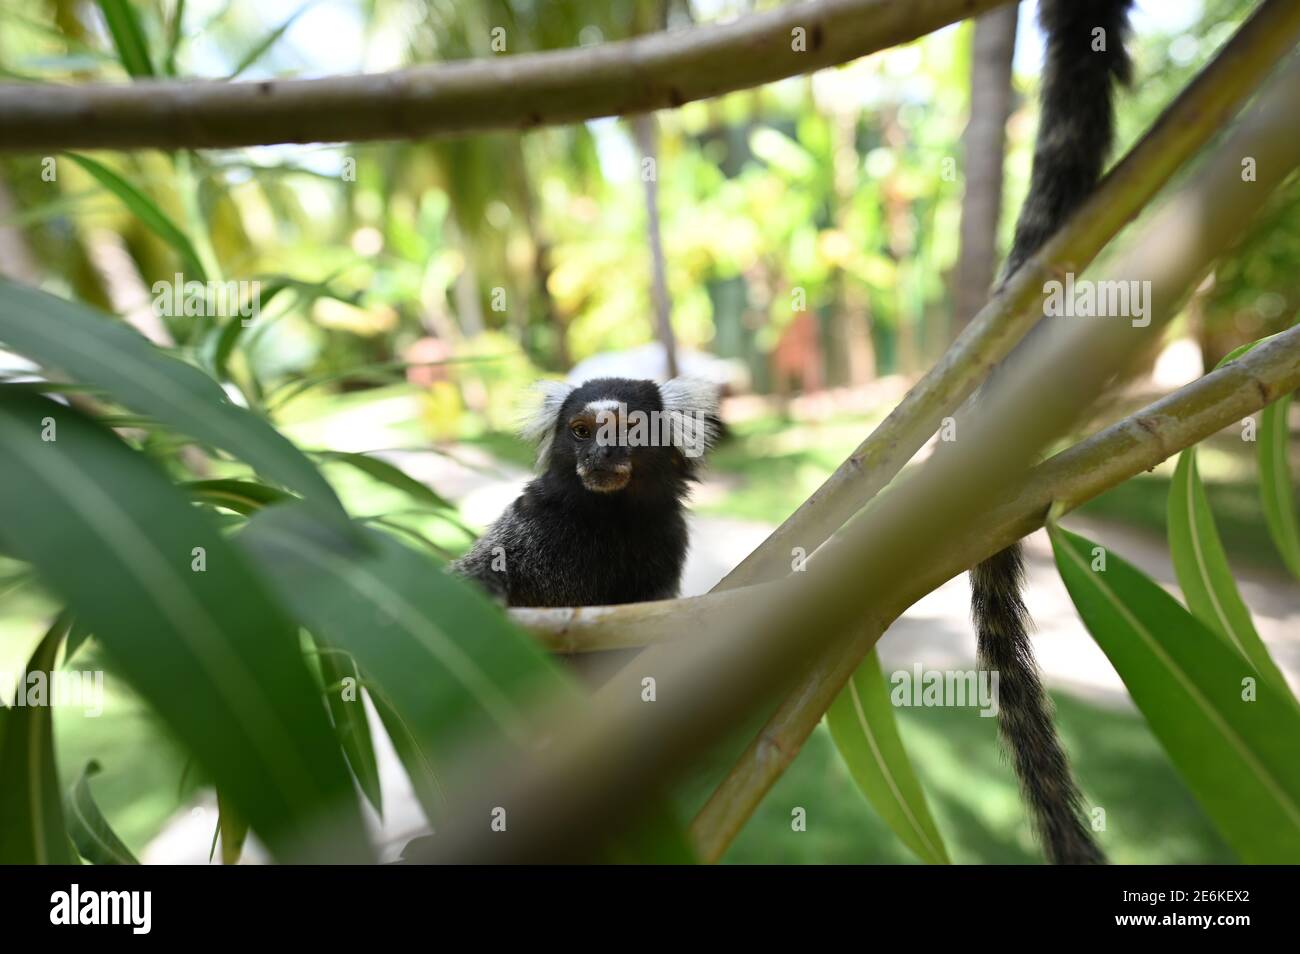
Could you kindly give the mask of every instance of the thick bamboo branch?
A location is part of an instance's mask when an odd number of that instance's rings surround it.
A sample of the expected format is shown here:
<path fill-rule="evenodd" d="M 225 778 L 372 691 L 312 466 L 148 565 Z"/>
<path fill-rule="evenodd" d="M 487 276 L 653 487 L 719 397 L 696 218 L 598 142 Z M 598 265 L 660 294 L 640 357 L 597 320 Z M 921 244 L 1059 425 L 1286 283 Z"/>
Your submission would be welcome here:
<path fill-rule="evenodd" d="M 1122 319 L 1059 320 L 1025 351 L 962 428 L 962 438 L 931 457 L 909 478 L 844 528 L 844 533 L 805 571 L 774 583 L 769 598 L 749 600 L 718 631 L 651 647 L 611 679 L 593 699 L 560 702 L 537 716 L 539 747 L 481 754 L 486 761 L 460 765 L 444 824 L 417 860 L 476 862 L 558 859 L 582 855 L 631 822 L 659 789 L 774 691 L 793 684 L 821 654 L 841 653 L 869 607 L 886 606 L 916 578 L 929 578 L 947 550 L 974 530 L 988 503 L 1025 473 L 1034 452 L 1063 432 L 1113 377 L 1128 367 L 1144 342 L 1149 344 L 1214 258 L 1241 234 L 1276 185 L 1300 164 L 1300 140 L 1293 135 L 1294 117 L 1300 109 L 1300 68 L 1292 67 L 1264 94 L 1248 121 L 1143 232 L 1144 240 L 1118 261 L 1110 280 L 1149 282 L 1150 326 L 1132 327 Z M 504 838 L 487 823 L 495 808 L 506 808 L 510 835 Z M 1240 157 L 1255 158 L 1258 178 L 1242 182 Z"/>
<path fill-rule="evenodd" d="M 1081 272 L 1111 238 L 1139 212 L 1168 178 L 1221 128 L 1278 61 L 1300 39 L 1300 5 L 1291 0 L 1266 0 L 1216 57 L 1180 95 L 1145 136 L 1109 174 L 1090 201 L 991 299 L 933 368 L 843 464 L 775 532 L 717 585 L 720 590 L 777 578 L 788 573 L 794 547 L 810 554 L 891 480 L 935 432 L 944 417 L 954 412 L 1040 317 L 1044 283 L 1062 272 Z"/>
<path fill-rule="evenodd" d="M 1067 513 L 1109 489 L 1240 420 L 1300 386 L 1300 326 L 1287 331 L 1231 363 L 1179 389 L 1040 464 L 979 523 L 967 542 L 946 551 L 937 571 L 952 569 L 936 586 L 1043 525 L 1048 508 L 1056 500 Z M 511 619 L 529 632 L 550 652 L 567 653 L 639 648 L 708 631 L 721 624 L 739 606 L 772 589 L 771 582 L 695 597 L 611 606 L 508 610 Z M 778 737 L 765 732 L 757 742 L 795 753 L 803 738 L 795 740 L 787 732 Z M 818 680 L 815 674 L 779 711 L 798 711 Z M 809 732 L 821 715 L 810 711 Z M 891 620 L 893 614 L 882 611 L 880 617 Z M 859 660 L 850 660 L 849 673 Z M 816 671 L 825 670 L 825 659 Z"/>
<path fill-rule="evenodd" d="M 1042 526 L 1052 502 L 1059 502 L 1064 513 L 1257 411 L 1300 386 L 1300 327 L 1295 327 L 1238 360 L 1165 397 L 1037 466 L 1014 492 L 899 595 L 892 605 L 878 608 L 876 619 L 891 620 L 928 591 Z M 700 860 L 717 862 L 775 782 L 791 764 L 822 717 L 886 626 L 874 619 L 864 624 L 844 653 L 825 655 L 793 693 L 786 697 L 694 820 L 691 832 Z"/>
<path fill-rule="evenodd" d="M 668 108 L 835 65 L 921 37 L 943 26 L 1007 2 L 1003 0 L 820 0 L 781 7 L 725 24 L 657 34 L 588 48 L 506 56 L 371 75 L 253 82 L 138 82 L 122 86 L 0 86 L 0 150 L 28 152 L 72 148 L 212 148 L 263 144 L 417 138 L 505 129 L 522 129 Z"/>

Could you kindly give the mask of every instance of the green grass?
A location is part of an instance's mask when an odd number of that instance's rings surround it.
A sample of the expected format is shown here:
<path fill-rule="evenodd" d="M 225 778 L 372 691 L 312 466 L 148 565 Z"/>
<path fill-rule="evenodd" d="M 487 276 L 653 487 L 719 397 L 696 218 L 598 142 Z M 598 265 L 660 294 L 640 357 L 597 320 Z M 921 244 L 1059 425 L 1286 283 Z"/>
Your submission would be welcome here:
<path fill-rule="evenodd" d="M 1108 710 L 1062 694 L 1054 694 L 1060 730 L 1090 804 L 1106 810 L 1106 830 L 1097 836 L 1112 862 L 1138 864 L 1233 863 L 1234 857 L 1182 783 L 1141 718 L 1134 713 Z M 899 709 L 900 729 L 954 863 L 1040 864 L 1043 857 L 1033 838 L 1011 769 L 999 748 L 994 720 L 980 717 L 974 709 Z M 771 790 L 723 859 L 729 863 L 918 863 L 914 857 L 876 815 L 858 791 L 823 725 L 818 726 L 792 765 Z M 735 739 L 686 785 L 680 804 L 689 818 L 730 764 L 727 756 L 741 749 L 747 737 Z M 806 811 L 806 831 L 795 832 L 790 822 L 795 807 Z"/>

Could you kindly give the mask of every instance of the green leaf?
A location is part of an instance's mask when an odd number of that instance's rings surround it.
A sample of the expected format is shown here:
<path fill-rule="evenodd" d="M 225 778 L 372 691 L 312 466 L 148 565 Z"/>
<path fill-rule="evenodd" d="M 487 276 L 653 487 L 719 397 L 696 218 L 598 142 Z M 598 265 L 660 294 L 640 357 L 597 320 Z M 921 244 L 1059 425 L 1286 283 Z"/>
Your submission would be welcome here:
<path fill-rule="evenodd" d="M 446 795 L 442 789 L 435 766 L 439 758 L 430 745 L 426 747 L 381 688 L 373 683 L 367 683 L 367 690 L 396 753 L 412 785 L 412 790 L 430 824 L 440 815 L 445 803 Z"/>
<path fill-rule="evenodd" d="M 24 671 L 20 687 L 28 683 L 28 674 L 45 673 L 45 695 L 44 699 L 28 698 L 26 704 L 0 709 L 0 825 L 0 864 L 73 864 L 76 860 L 72 853 L 64 818 L 53 745 L 52 710 L 49 679 L 54 671 L 59 647 L 67 631 L 68 618 L 65 612 L 57 618 L 38 645 Z"/>
<path fill-rule="evenodd" d="M 97 0 L 114 42 L 120 62 L 130 76 L 134 78 L 155 76 L 154 69 L 150 59 L 145 36 L 136 12 L 128 0 Z"/>
<path fill-rule="evenodd" d="M 31 394 L 9 394 L 0 387 L 0 455 L 5 461 L 5 479 L 0 485 L 0 522 L 20 554 L 91 628 L 119 671 L 158 713 L 248 819 L 276 857 L 342 860 L 370 857 L 352 784 L 296 639 L 297 628 L 268 596 L 262 583 L 210 519 L 169 482 L 153 463 L 71 408 Z M 56 440 L 42 440 L 49 423 L 56 425 Z"/>
<path fill-rule="evenodd" d="M 176 58 L 184 33 L 185 0 L 176 0 L 167 24 L 167 44 L 163 64 L 164 72 L 169 76 L 176 76 Z"/>
<path fill-rule="evenodd" d="M 80 648 L 93 634 L 89 627 L 79 617 L 74 617 L 67 637 L 65 648 L 65 663 L 73 658 Z"/>
<path fill-rule="evenodd" d="M 179 485 L 197 500 L 229 509 L 244 515 L 250 515 L 263 507 L 299 499 L 276 488 L 256 482 L 232 479 L 211 479 L 186 482 Z"/>
<path fill-rule="evenodd" d="M 933 864 L 949 864 L 949 858 L 899 734 L 889 690 L 874 648 L 853 675 L 827 712 L 827 723 L 836 746 L 862 793 L 904 844 L 923 861 Z"/>
<path fill-rule="evenodd" d="M 234 80 L 247 69 L 253 65 L 272 47 L 278 42 L 283 35 L 302 14 L 315 3 L 315 0 L 307 0 L 282 23 L 251 48 L 240 60 L 235 68 L 226 80 Z"/>
<path fill-rule="evenodd" d="M 1289 409 L 1293 397 L 1287 395 L 1265 408 L 1260 417 L 1260 439 L 1258 443 L 1258 464 L 1261 496 L 1267 525 L 1271 536 L 1286 566 L 1296 578 L 1300 580 L 1300 534 L 1294 500 L 1288 455 L 1289 433 Z"/>
<path fill-rule="evenodd" d="M 396 715 L 417 746 L 421 760 L 434 768 L 469 737 L 526 745 L 530 735 L 529 704 L 541 695 L 574 690 L 573 686 L 527 635 L 513 627 L 500 610 L 473 586 L 451 576 L 426 554 L 409 548 L 382 532 L 366 530 L 372 544 L 366 554 L 345 548 L 296 504 L 267 509 L 253 517 L 237 538 L 272 587 L 320 642 L 353 656 L 382 717 Z M 423 781 L 412 777 L 418 792 Z"/>
<path fill-rule="evenodd" d="M 1246 660 L 1140 571 L 1082 537 L 1053 526 L 1050 531 L 1057 566 L 1085 625 L 1117 670 L 1133 699 L 1188 786 L 1242 860 L 1248 863 L 1300 863 L 1300 712 L 1290 695 L 1258 675 Z M 1105 555 L 1105 569 L 1093 570 L 1095 552 Z M 1258 695 L 1251 700 L 1244 686 L 1251 679 Z"/>
<path fill-rule="evenodd" d="M 1194 616 L 1223 638 L 1264 676 L 1284 688 L 1287 683 L 1254 628 L 1249 611 L 1239 594 L 1196 468 L 1196 451 L 1194 447 L 1180 453 L 1168 499 L 1168 533 L 1171 555 L 1176 575 L 1190 610 Z"/>
<path fill-rule="evenodd" d="M 94 384 L 131 409 L 236 455 L 262 474 L 303 495 L 340 529 L 352 533 L 352 526 L 333 491 L 307 457 L 263 419 L 230 403 L 221 388 L 201 371 L 160 351 L 123 323 L 113 321 L 87 308 L 15 283 L 0 281 L 0 341 L 49 369 L 57 367 L 84 383 Z"/>
<path fill-rule="evenodd" d="M 348 464 L 375 479 L 406 494 L 415 500 L 434 508 L 455 510 L 455 506 L 431 488 L 408 475 L 398 467 L 382 459 L 364 454 L 333 451 L 321 451 L 316 453 L 322 460 Z"/>
<path fill-rule="evenodd" d="M 89 779 L 100 771 L 101 767 L 97 761 L 91 760 L 86 765 L 72 789 L 67 794 L 65 802 L 69 833 L 73 843 L 80 855 L 92 864 L 103 865 L 138 865 L 138 861 L 127 847 L 118 837 L 102 814 L 90 790 Z"/>
<path fill-rule="evenodd" d="M 208 279 L 197 251 L 190 240 L 175 222 L 147 195 L 115 171 L 90 157 L 74 153 L 67 153 L 69 157 L 112 193 L 151 231 L 176 252 L 193 279 L 204 282 Z"/>
<path fill-rule="evenodd" d="M 211 862 L 218 834 L 221 840 L 223 865 L 236 865 L 240 859 L 249 829 L 249 824 L 235 804 L 218 789 L 217 794 L 218 818 L 209 858 Z"/>
<path fill-rule="evenodd" d="M 361 690 L 361 678 L 354 661 L 347 653 L 320 646 L 318 657 L 328 706 L 338 739 L 358 784 L 377 813 L 383 814 L 381 790 L 377 763 Z"/>
<path fill-rule="evenodd" d="M 243 317 L 237 314 L 230 317 L 218 333 L 212 360 L 213 370 L 218 378 L 225 379 L 228 375 L 228 365 L 236 343 L 246 327 Z M 257 299 L 259 312 L 264 309 L 284 290 L 295 287 L 294 283 L 281 280 L 270 282 L 263 286 L 259 282 Z"/>

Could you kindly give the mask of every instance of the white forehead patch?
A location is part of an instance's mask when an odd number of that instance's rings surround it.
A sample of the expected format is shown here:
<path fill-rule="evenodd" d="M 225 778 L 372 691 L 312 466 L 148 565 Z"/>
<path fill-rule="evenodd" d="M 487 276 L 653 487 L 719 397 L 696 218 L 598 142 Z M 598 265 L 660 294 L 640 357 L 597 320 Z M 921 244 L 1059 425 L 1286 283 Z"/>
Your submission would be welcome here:
<path fill-rule="evenodd" d="M 618 411 L 621 402 L 613 399 L 604 399 L 588 402 L 583 409 L 594 416 L 603 411 Z"/>

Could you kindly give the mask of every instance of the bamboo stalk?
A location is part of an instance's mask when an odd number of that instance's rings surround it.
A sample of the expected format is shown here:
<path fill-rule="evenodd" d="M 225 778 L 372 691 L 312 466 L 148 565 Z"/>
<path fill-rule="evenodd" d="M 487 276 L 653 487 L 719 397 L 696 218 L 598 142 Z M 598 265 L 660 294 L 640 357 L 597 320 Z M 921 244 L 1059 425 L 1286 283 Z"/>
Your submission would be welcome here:
<path fill-rule="evenodd" d="M 74 148 L 223 148 L 262 144 L 407 139 L 578 122 L 602 116 L 630 114 L 668 108 L 828 67 L 918 38 L 948 24 L 998 6 L 1008 0 L 814 0 L 748 16 L 730 23 L 656 34 L 587 48 L 515 55 L 374 74 L 304 80 L 246 82 L 142 81 L 126 85 L 39 86 L 30 84 L 0 86 L 0 151 L 29 152 Z M 508 51 L 511 36 L 502 33 Z"/>
<path fill-rule="evenodd" d="M 794 547 L 810 554 L 891 480 L 935 432 L 945 416 L 952 414 L 1040 317 L 1044 282 L 1064 272 L 1081 272 L 1104 246 L 1145 206 L 1160 187 L 1226 123 L 1267 74 L 1300 38 L 1300 5 L 1290 0 L 1266 0 L 1100 185 L 1096 193 L 1038 253 L 1029 259 L 973 320 L 944 355 L 879 426 L 791 516 L 716 586 L 721 590 L 773 579 L 788 573 Z"/>

